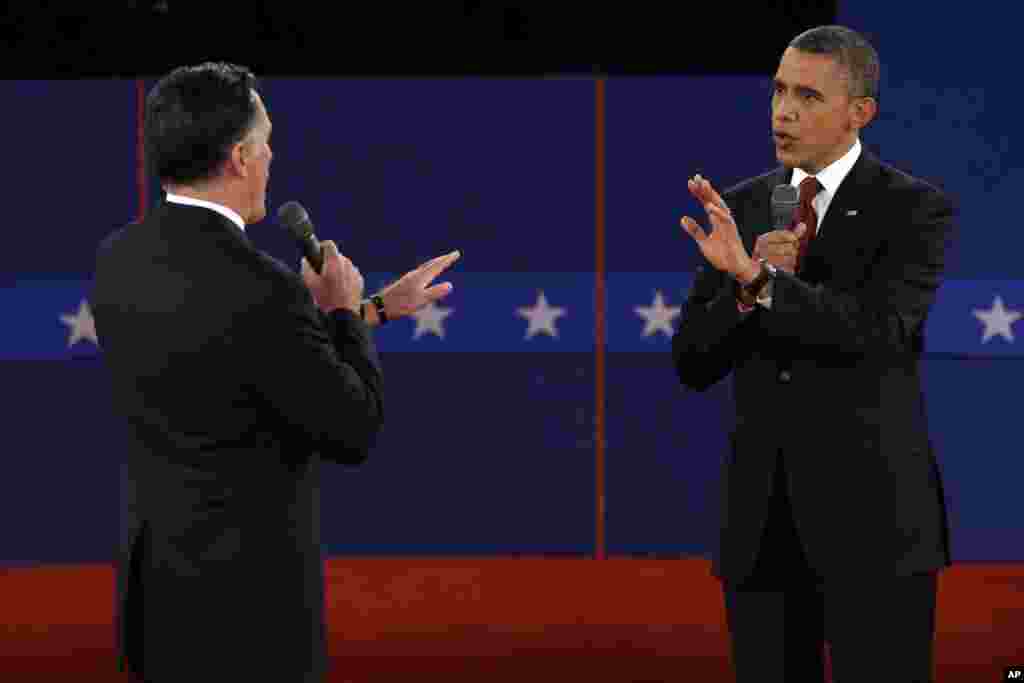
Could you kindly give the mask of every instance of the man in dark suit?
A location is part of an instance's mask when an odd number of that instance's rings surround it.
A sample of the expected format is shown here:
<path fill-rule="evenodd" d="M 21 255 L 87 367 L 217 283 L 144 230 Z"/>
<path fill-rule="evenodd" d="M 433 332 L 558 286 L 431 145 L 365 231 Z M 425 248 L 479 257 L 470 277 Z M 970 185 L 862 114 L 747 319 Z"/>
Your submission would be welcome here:
<path fill-rule="evenodd" d="M 779 170 L 742 182 L 720 195 L 699 175 L 689 181 L 689 190 L 703 206 L 713 229 L 708 234 L 688 216 L 681 220 L 704 256 L 672 343 L 675 367 L 683 385 L 702 392 L 731 373 L 736 420 L 723 466 L 720 546 L 713 556 L 713 572 L 722 582 L 737 680 L 821 681 L 823 677 L 823 643 L 828 642 L 834 681 L 931 681 L 937 572 L 950 563 L 944 493 L 927 426 L 919 369 L 926 319 L 942 279 L 954 212 L 949 200 L 937 188 L 880 162 L 860 145 L 859 133 L 877 113 L 879 68 L 876 51 L 856 32 L 836 26 L 815 28 L 796 37 L 783 53 L 774 81 L 772 124 Z M 799 187 L 800 202 L 795 230 L 772 230 L 771 194 L 780 183 Z"/>
<path fill-rule="evenodd" d="M 402 277 L 368 305 L 362 301 L 363 280 L 357 268 L 330 241 L 323 242 L 324 262 L 319 274 L 303 259 L 301 276 L 253 246 L 245 227 L 266 217 L 265 192 L 269 175 L 271 123 L 250 72 L 234 65 L 207 64 L 174 70 L 158 83 L 147 98 L 145 128 L 147 159 L 167 191 L 166 199 L 142 221 L 109 235 L 98 249 L 92 305 L 100 344 L 110 371 L 117 410 L 127 418 L 130 446 L 127 465 L 128 518 L 118 567 L 118 618 L 122 664 L 144 681 L 320 681 L 327 668 L 319 500 L 320 460 L 355 466 L 365 460 L 383 421 L 382 371 L 369 328 L 391 318 L 406 315 L 452 291 L 450 283 L 426 286 L 458 257 L 457 251 L 433 260 Z"/>

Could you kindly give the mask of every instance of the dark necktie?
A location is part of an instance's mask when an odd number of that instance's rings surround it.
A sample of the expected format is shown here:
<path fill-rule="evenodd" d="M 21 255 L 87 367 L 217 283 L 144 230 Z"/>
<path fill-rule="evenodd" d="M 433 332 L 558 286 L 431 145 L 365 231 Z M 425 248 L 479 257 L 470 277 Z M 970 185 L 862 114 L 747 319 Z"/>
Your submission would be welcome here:
<path fill-rule="evenodd" d="M 812 202 L 814 198 L 822 189 L 820 182 L 814 176 L 807 176 L 799 185 L 799 204 L 793 225 L 793 229 L 801 222 L 805 223 L 806 229 L 800 240 L 796 262 L 796 271 L 799 272 L 809 246 L 817 231 L 817 215 Z"/>

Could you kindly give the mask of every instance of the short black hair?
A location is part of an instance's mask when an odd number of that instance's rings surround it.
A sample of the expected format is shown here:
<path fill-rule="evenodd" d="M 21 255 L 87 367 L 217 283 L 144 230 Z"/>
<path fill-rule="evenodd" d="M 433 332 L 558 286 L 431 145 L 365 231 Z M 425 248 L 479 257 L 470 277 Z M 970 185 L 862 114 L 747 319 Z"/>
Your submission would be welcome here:
<path fill-rule="evenodd" d="M 849 77 L 849 93 L 851 97 L 869 97 L 878 100 L 879 96 L 880 63 L 877 51 L 862 35 L 844 26 L 830 25 L 812 28 L 795 37 L 790 43 L 790 47 L 809 53 L 830 55 L 843 67 L 847 70 Z"/>
<path fill-rule="evenodd" d="M 245 138 L 256 123 L 257 107 L 253 95 L 258 81 L 247 67 L 221 62 L 206 62 L 198 65 L 179 67 L 164 76 L 147 95 L 144 122 L 144 144 L 147 166 L 163 183 L 191 184 L 208 180 L 214 176 L 220 163 L 227 158 L 231 146 Z"/>

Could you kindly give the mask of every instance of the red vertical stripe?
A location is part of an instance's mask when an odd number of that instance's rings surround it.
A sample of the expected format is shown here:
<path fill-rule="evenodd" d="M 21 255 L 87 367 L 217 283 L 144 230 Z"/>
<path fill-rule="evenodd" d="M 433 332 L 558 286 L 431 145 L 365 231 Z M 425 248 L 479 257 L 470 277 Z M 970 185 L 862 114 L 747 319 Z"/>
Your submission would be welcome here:
<path fill-rule="evenodd" d="M 595 543 L 597 559 L 605 559 L 605 343 L 606 339 L 605 282 L 606 278 L 605 263 L 605 80 L 599 77 L 595 82 L 595 114 L 596 118 L 595 163 L 596 175 L 595 180 L 596 212 L 595 237 L 595 414 L 596 504 Z"/>
<path fill-rule="evenodd" d="M 148 201 L 147 182 L 145 160 L 143 127 L 145 103 L 145 86 L 144 79 L 136 79 L 136 187 L 138 199 L 137 214 L 136 218 L 139 222 L 144 219 Z"/>

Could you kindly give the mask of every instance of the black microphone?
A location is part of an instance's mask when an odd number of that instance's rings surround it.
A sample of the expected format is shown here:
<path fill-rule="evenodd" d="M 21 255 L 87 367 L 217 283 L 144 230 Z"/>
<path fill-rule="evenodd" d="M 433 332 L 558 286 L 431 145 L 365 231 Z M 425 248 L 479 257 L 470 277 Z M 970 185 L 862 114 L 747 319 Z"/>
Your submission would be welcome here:
<path fill-rule="evenodd" d="M 799 205 L 799 200 L 797 188 L 788 184 L 779 184 L 774 189 L 771 198 L 771 206 L 774 231 L 790 228 Z"/>
<path fill-rule="evenodd" d="M 315 271 L 319 274 L 322 268 L 323 258 L 321 247 L 319 242 L 313 231 L 313 227 L 306 209 L 296 201 L 288 201 L 280 207 L 277 214 L 279 223 L 290 232 L 300 247 L 305 257 Z"/>

